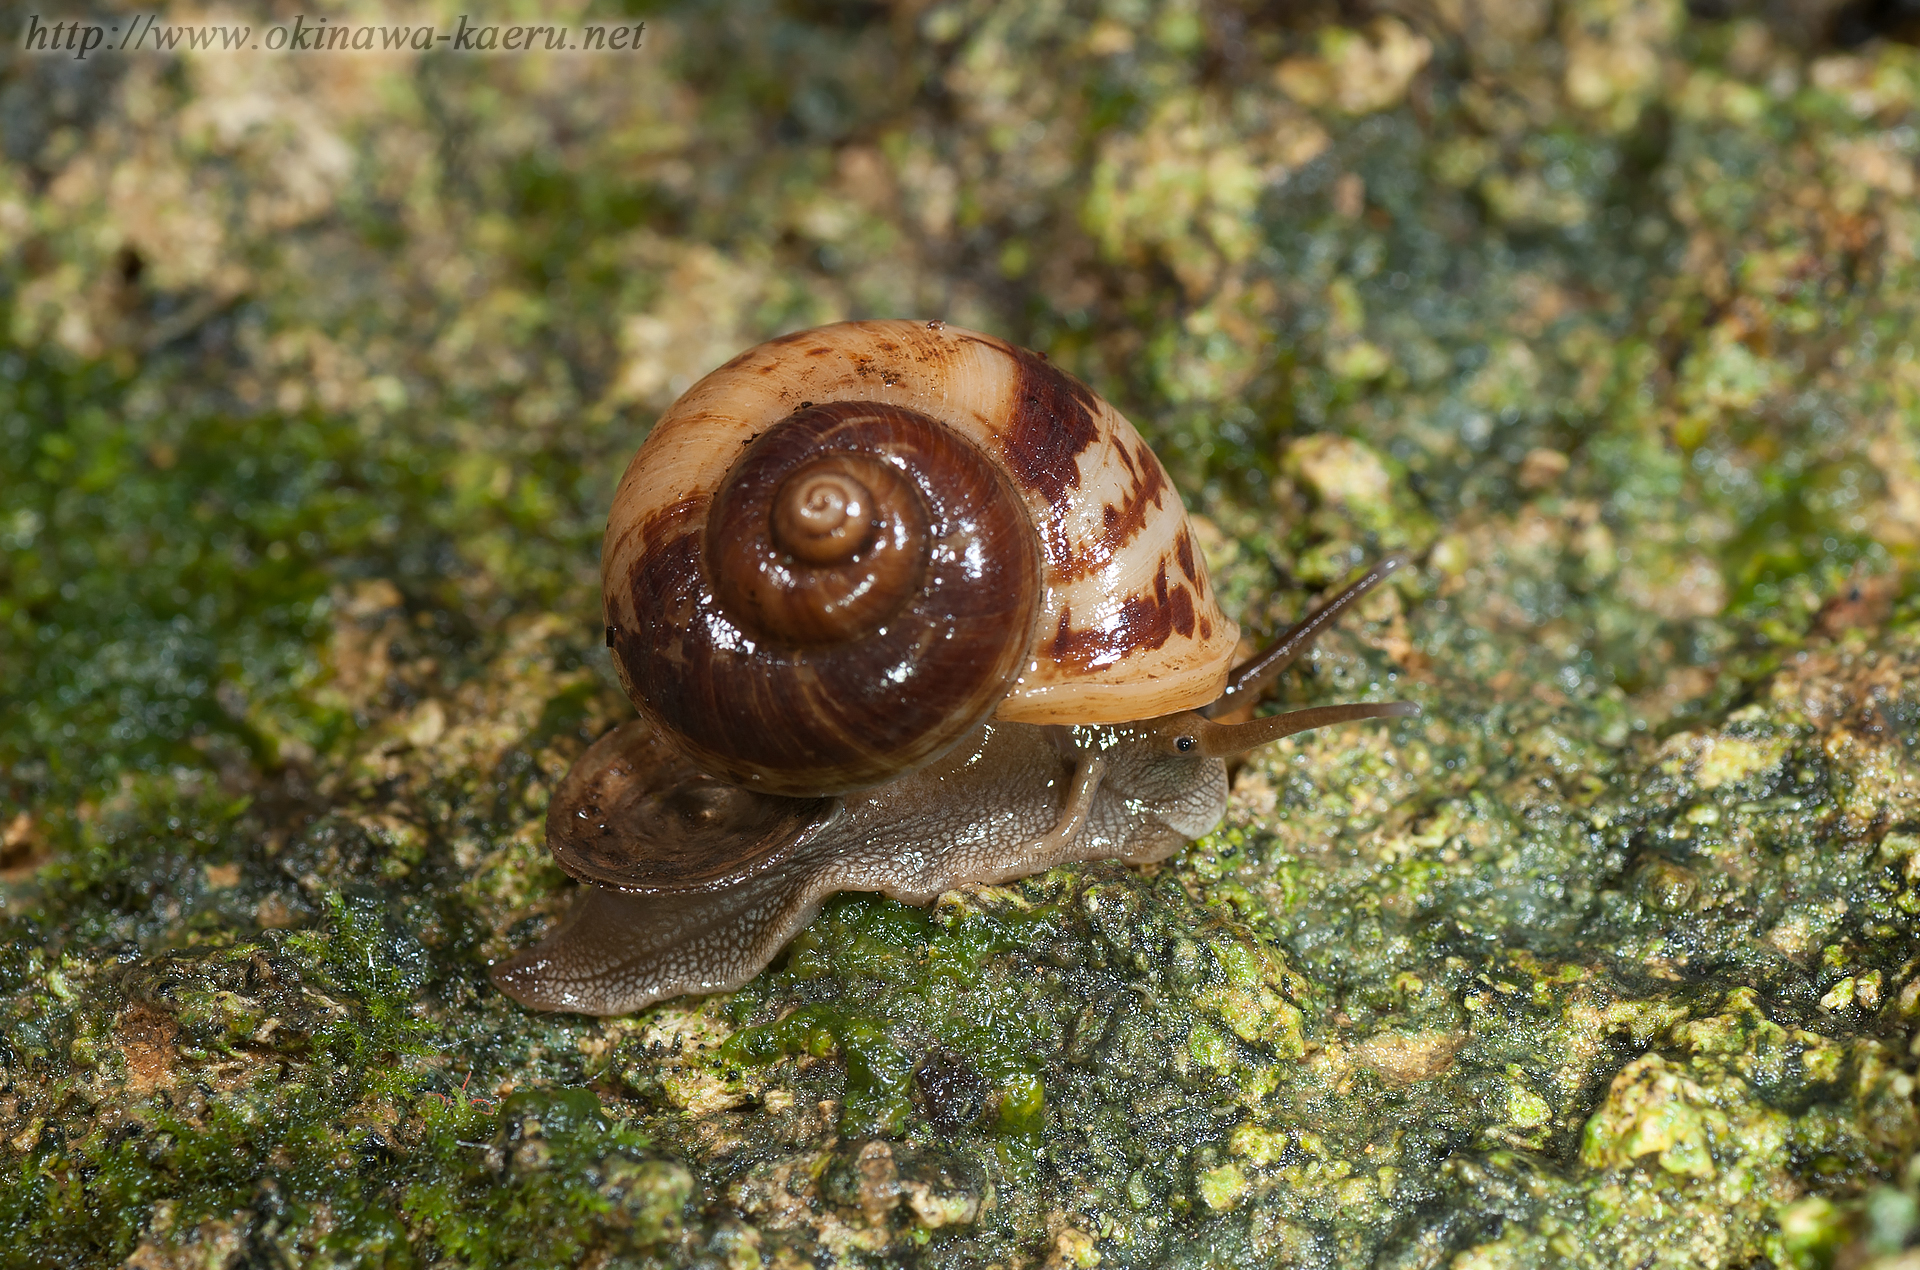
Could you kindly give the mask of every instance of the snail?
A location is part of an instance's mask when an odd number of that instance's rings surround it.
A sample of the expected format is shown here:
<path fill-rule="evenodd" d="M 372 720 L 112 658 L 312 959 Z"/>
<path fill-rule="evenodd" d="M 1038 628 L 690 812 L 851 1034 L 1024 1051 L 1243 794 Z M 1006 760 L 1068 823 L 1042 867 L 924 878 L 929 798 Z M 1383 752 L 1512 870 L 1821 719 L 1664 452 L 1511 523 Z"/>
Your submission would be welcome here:
<path fill-rule="evenodd" d="M 1075 860 L 1161 861 L 1212 829 L 1226 811 L 1226 758 L 1308 727 L 1417 712 L 1408 702 L 1332 705 L 1228 724 L 1215 717 L 1253 702 L 1328 624 L 1404 561 L 1390 556 L 1243 666 L 1232 666 L 1240 631 L 1218 606 L 1180 500 L 1157 457 L 1117 410 L 1036 353 L 943 322 L 863 321 L 795 333 L 749 349 L 693 386 L 663 414 L 619 482 L 602 547 L 604 631 L 620 681 L 640 714 L 593 743 L 556 787 L 547 816 L 548 847 L 563 870 L 585 883 L 560 928 L 492 970 L 497 987 L 532 1008 L 621 1015 L 673 996 L 729 990 L 748 982 L 837 891 L 871 891 L 921 905 L 960 885 L 1002 883 Z"/>

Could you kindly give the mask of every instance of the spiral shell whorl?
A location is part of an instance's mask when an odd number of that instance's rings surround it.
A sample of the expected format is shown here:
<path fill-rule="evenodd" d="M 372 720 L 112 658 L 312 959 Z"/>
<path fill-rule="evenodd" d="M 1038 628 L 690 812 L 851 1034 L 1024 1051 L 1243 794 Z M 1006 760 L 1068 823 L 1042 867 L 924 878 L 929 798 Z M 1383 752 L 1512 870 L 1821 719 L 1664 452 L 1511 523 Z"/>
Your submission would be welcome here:
<path fill-rule="evenodd" d="M 843 565 L 885 543 L 907 537 L 907 531 L 890 535 L 883 532 L 894 518 L 886 514 L 881 506 L 906 491 L 881 464 L 847 459 L 826 459 L 808 465 L 785 479 L 775 494 L 770 523 L 773 544 L 808 565 Z"/>
<path fill-rule="evenodd" d="M 996 465 L 960 433 L 914 411 L 883 403 L 845 401 L 800 410 L 748 444 L 711 497 L 685 499 L 654 518 L 617 608 L 633 615 L 612 635 L 616 664 L 636 705 L 702 768 L 730 781 L 775 793 L 815 795 L 875 785 L 945 750 L 993 711 L 1017 676 L 1031 642 L 1040 586 L 1040 564 L 1026 507 Z"/>
<path fill-rule="evenodd" d="M 939 446 L 938 426 L 913 412 L 860 402 L 809 408 L 789 418 L 751 444 L 717 493 L 707 524 L 708 567 L 726 612 L 751 636 L 778 645 L 817 645 L 865 638 L 894 616 L 923 582 L 931 546 L 928 505 L 913 476 L 930 481 L 944 479 L 943 465 L 967 463 L 964 452 L 916 455 L 915 446 Z"/>

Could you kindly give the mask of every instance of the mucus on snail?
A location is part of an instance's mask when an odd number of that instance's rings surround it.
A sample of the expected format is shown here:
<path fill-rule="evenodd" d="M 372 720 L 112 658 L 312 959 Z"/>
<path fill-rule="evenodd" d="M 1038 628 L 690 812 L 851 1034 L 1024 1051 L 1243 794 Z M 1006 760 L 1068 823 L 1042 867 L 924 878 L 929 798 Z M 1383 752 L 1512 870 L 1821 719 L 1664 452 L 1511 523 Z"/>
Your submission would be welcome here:
<path fill-rule="evenodd" d="M 1240 631 L 1219 609 L 1179 497 L 1152 451 L 1117 410 L 1036 353 L 942 322 L 866 321 L 797 332 L 748 350 L 692 387 L 663 414 L 620 480 L 602 548 L 603 615 L 618 677 L 641 714 L 591 745 L 557 787 L 547 815 L 548 846 L 563 869 L 586 884 L 559 929 L 493 968 L 501 990 L 529 1007 L 613 1016 L 674 996 L 735 989 L 761 971 L 832 893 L 853 889 L 922 905 L 963 884 L 999 884 L 1075 860 L 1162 861 L 1213 828 L 1226 811 L 1226 758 L 1309 727 L 1416 712 L 1407 702 L 1331 705 L 1227 724 L 1218 717 L 1251 703 L 1339 615 L 1404 561 L 1389 556 L 1246 664 L 1232 666 Z"/>

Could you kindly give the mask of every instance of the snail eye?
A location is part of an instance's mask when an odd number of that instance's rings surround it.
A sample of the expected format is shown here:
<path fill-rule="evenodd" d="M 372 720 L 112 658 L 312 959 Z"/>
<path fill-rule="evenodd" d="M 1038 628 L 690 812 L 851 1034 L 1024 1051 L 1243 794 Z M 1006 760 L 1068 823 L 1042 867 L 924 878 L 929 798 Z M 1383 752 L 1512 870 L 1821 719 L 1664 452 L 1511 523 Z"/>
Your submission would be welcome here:
<path fill-rule="evenodd" d="M 1192 750 L 1197 742 L 1193 736 L 1179 736 L 1175 743 L 1177 749 L 1182 752 L 1186 752 Z"/>

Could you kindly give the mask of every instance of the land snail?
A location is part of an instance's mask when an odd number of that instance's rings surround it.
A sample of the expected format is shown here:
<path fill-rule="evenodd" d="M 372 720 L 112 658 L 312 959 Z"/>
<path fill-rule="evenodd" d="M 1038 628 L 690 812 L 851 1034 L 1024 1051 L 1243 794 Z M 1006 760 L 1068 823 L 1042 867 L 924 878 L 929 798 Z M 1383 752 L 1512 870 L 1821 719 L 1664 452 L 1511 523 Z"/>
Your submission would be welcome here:
<path fill-rule="evenodd" d="M 943 322 L 866 321 L 800 331 L 748 350 L 692 387 L 662 415 L 619 483 L 602 547 L 604 622 L 618 676 L 641 715 L 593 743 L 558 785 L 547 815 L 548 846 L 563 870 L 585 883 L 563 923 L 540 943 L 495 965 L 494 983 L 529 1007 L 613 1016 L 674 996 L 735 989 L 764 968 L 836 891 L 870 891 L 918 905 L 965 884 L 998 884 L 1077 860 L 1162 861 L 1217 825 L 1227 806 L 1226 758 L 1308 727 L 1417 712 L 1407 702 L 1330 705 L 1229 724 L 1216 717 L 1254 702 L 1327 625 L 1403 561 L 1389 556 L 1243 666 L 1232 666 L 1240 630 L 1220 610 L 1180 500 L 1158 459 L 1118 411 L 1037 354 Z"/>

